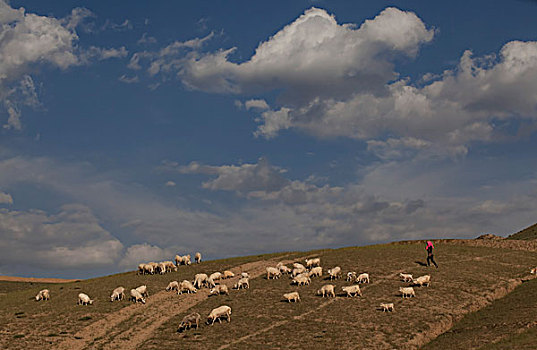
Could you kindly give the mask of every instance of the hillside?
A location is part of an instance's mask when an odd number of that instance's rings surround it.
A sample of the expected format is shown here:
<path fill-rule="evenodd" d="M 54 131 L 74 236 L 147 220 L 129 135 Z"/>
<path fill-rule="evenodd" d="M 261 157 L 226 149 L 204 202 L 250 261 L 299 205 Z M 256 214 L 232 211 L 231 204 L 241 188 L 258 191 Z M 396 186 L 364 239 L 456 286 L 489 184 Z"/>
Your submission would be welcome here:
<path fill-rule="evenodd" d="M 440 345 L 429 343 L 430 348 L 452 347 L 460 341 L 444 333 L 452 329 L 456 335 L 469 327 L 464 315 L 478 315 L 493 306 L 492 316 L 523 303 L 525 294 L 534 282 L 521 284 L 530 277 L 528 267 L 537 265 L 537 250 L 532 247 L 519 251 L 517 242 L 489 242 L 481 240 L 443 240 L 436 243 L 436 256 L 440 269 L 424 267 L 424 242 L 404 242 L 373 246 L 256 256 L 205 262 L 164 275 L 141 276 L 131 272 L 72 283 L 48 285 L 11 282 L 0 282 L 0 347 L 14 349 L 51 347 L 61 349 L 100 349 L 123 348 L 165 349 L 180 347 L 186 349 L 228 348 L 232 349 L 303 348 L 305 343 L 311 349 L 342 348 L 373 348 L 384 349 L 421 347 L 436 338 Z M 266 266 L 275 266 L 279 260 L 289 264 L 309 256 L 320 256 L 324 269 L 340 265 L 344 274 L 348 271 L 369 272 L 372 282 L 361 286 L 364 297 L 348 298 L 341 293 L 341 287 L 349 284 L 344 278 L 331 282 L 314 277 L 310 286 L 292 286 L 287 276 L 269 281 L 262 275 Z M 191 295 L 165 292 L 164 288 L 172 280 L 192 279 L 196 273 L 220 271 L 231 268 L 235 272 L 248 271 L 252 277 L 249 290 L 231 290 L 229 295 L 207 297 L 207 288 Z M 224 322 L 179 333 L 175 330 L 184 315 L 199 311 L 204 321 L 210 310 L 222 304 L 232 306 L 231 323 Z M 493 323 L 498 344 L 509 341 L 515 327 L 527 335 L 535 331 L 522 314 L 511 312 L 508 324 L 493 322 L 487 313 L 477 318 L 485 325 Z M 146 305 L 135 305 L 127 301 L 110 303 L 109 298 L 111 290 L 119 285 L 129 289 L 145 283 L 151 292 Z M 402 300 L 397 288 L 408 285 L 397 278 L 400 272 L 432 276 L 431 287 L 415 287 L 417 297 Z M 337 298 L 323 298 L 314 294 L 326 282 L 336 285 Z M 82 290 L 97 301 L 91 306 L 76 306 L 76 295 Z M 32 297 L 45 286 L 51 290 L 52 300 L 45 302 L 35 302 Z M 302 301 L 296 304 L 283 302 L 282 294 L 295 290 L 300 293 Z M 394 302 L 395 312 L 386 314 L 377 308 L 381 302 Z M 514 298 L 506 305 L 499 303 L 505 295 Z M 222 282 L 231 285 L 237 279 Z"/>
<path fill-rule="evenodd" d="M 510 235 L 507 239 L 516 240 L 536 240 L 537 238 L 537 224 L 534 224 L 514 234 Z"/>

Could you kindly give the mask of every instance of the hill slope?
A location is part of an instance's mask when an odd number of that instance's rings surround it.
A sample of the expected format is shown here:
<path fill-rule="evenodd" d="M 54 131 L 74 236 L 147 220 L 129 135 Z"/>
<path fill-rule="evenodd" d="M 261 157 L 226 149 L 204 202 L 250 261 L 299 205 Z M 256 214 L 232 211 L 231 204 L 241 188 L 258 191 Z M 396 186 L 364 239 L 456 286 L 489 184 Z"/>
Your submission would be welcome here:
<path fill-rule="evenodd" d="M 533 240 L 537 239 L 537 224 L 528 227 L 524 229 L 517 233 L 511 235 L 506 239 L 519 240 Z"/>
<path fill-rule="evenodd" d="M 519 245 L 499 242 L 439 241 L 435 244 L 438 269 L 424 267 L 424 242 L 414 242 L 275 255 L 213 261 L 181 268 L 176 272 L 165 275 L 139 276 L 133 272 L 61 285 L 50 285 L 52 301 L 36 303 L 32 298 L 42 285 L 34 284 L 24 289 L 0 286 L 0 347 L 12 349 L 53 347 L 75 349 L 100 349 L 123 348 L 165 349 L 181 347 L 187 349 L 227 348 L 234 349 L 303 348 L 305 343 L 311 349 L 340 348 L 416 348 L 424 345 L 449 329 L 466 314 L 482 308 L 511 291 L 528 277 L 530 264 L 537 265 L 536 250 L 516 250 Z M 279 261 L 303 261 L 304 256 L 320 256 L 324 269 L 339 265 L 343 271 L 369 272 L 372 282 L 361 286 L 364 297 L 348 298 L 341 294 L 341 287 L 351 284 L 342 279 L 331 282 L 315 277 L 310 286 L 290 286 L 290 279 L 285 276 L 277 280 L 268 280 L 261 275 L 265 266 L 274 266 Z M 206 288 L 193 295 L 168 293 L 163 290 L 170 280 L 192 279 L 195 273 L 221 271 L 229 268 L 248 271 L 259 276 L 251 279 L 249 290 L 230 291 L 230 295 L 208 297 Z M 199 312 L 204 319 L 211 309 L 222 304 L 232 306 L 232 321 L 177 333 L 176 329 L 182 317 L 191 312 Z M 110 291 L 120 284 L 128 289 L 147 283 L 151 294 L 146 305 L 135 305 L 127 301 L 110 303 L 109 298 Z M 408 285 L 397 278 L 400 271 L 416 275 L 431 274 L 431 287 L 416 287 L 416 297 L 402 300 L 397 288 Z M 323 298 L 314 294 L 326 282 L 336 285 L 337 298 Z M 76 296 L 81 290 L 97 300 L 93 306 L 76 306 Z M 303 301 L 295 304 L 282 301 L 283 293 L 298 290 Z M 381 302 L 394 302 L 395 313 L 383 313 L 377 308 Z M 223 282 L 232 285 L 236 280 Z"/>

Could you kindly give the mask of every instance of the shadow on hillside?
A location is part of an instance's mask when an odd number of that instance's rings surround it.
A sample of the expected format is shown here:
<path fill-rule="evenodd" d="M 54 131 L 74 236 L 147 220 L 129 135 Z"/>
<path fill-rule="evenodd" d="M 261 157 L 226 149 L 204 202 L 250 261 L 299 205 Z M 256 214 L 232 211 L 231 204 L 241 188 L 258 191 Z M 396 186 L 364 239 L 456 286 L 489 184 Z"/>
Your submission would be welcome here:
<path fill-rule="evenodd" d="M 421 261 L 415 261 L 415 263 L 421 266 L 422 266 L 426 267 L 427 265 L 427 264 Z"/>

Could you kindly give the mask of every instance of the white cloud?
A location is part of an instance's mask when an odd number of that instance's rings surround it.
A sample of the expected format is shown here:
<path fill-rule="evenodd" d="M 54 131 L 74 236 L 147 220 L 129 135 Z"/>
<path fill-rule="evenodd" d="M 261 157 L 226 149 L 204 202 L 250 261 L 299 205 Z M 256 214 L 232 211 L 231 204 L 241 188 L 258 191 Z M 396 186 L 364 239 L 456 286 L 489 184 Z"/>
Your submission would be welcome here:
<path fill-rule="evenodd" d="M 128 77 L 128 76 L 124 74 L 125 75 L 121 75 L 118 79 L 120 81 L 127 84 L 130 84 L 139 82 L 139 80 L 138 76 L 134 75 L 136 76 Z"/>
<path fill-rule="evenodd" d="M 247 111 L 248 110 L 253 109 L 264 110 L 269 109 L 269 106 L 265 100 L 261 99 L 253 99 L 245 101 L 244 105 Z"/>
<path fill-rule="evenodd" d="M 8 193 L 2 192 L 0 190 L 0 204 L 13 204 L 13 200 L 12 196 Z"/>
<path fill-rule="evenodd" d="M 142 36 L 137 42 L 138 44 L 143 45 L 147 45 L 154 44 L 157 42 L 156 38 L 153 37 L 148 35 L 145 31 Z"/>
<path fill-rule="evenodd" d="M 123 250 L 123 245 L 99 224 L 98 220 L 87 206 L 75 204 L 64 205 L 59 213 L 50 215 L 40 210 L 19 211 L 0 209 L 0 251 L 2 251 L 0 258 L 0 265 L 21 265 L 39 270 L 52 269 L 61 270 L 104 267 L 115 263 Z"/>
<path fill-rule="evenodd" d="M 175 187 L 176 185 L 176 183 L 175 182 L 170 180 L 171 181 L 167 181 L 165 184 L 166 187 Z"/>

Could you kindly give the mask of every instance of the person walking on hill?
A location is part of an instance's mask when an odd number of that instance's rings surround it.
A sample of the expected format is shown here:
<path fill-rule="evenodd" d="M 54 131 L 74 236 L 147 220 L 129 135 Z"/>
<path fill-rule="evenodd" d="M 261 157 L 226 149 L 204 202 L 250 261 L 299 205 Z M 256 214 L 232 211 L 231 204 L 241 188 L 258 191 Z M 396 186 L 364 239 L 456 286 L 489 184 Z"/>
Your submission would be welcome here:
<path fill-rule="evenodd" d="M 427 266 L 430 266 L 430 262 L 432 262 L 438 269 L 438 266 L 434 259 L 433 249 L 434 249 L 433 243 L 431 241 L 427 241 L 426 252 L 427 250 Z"/>

